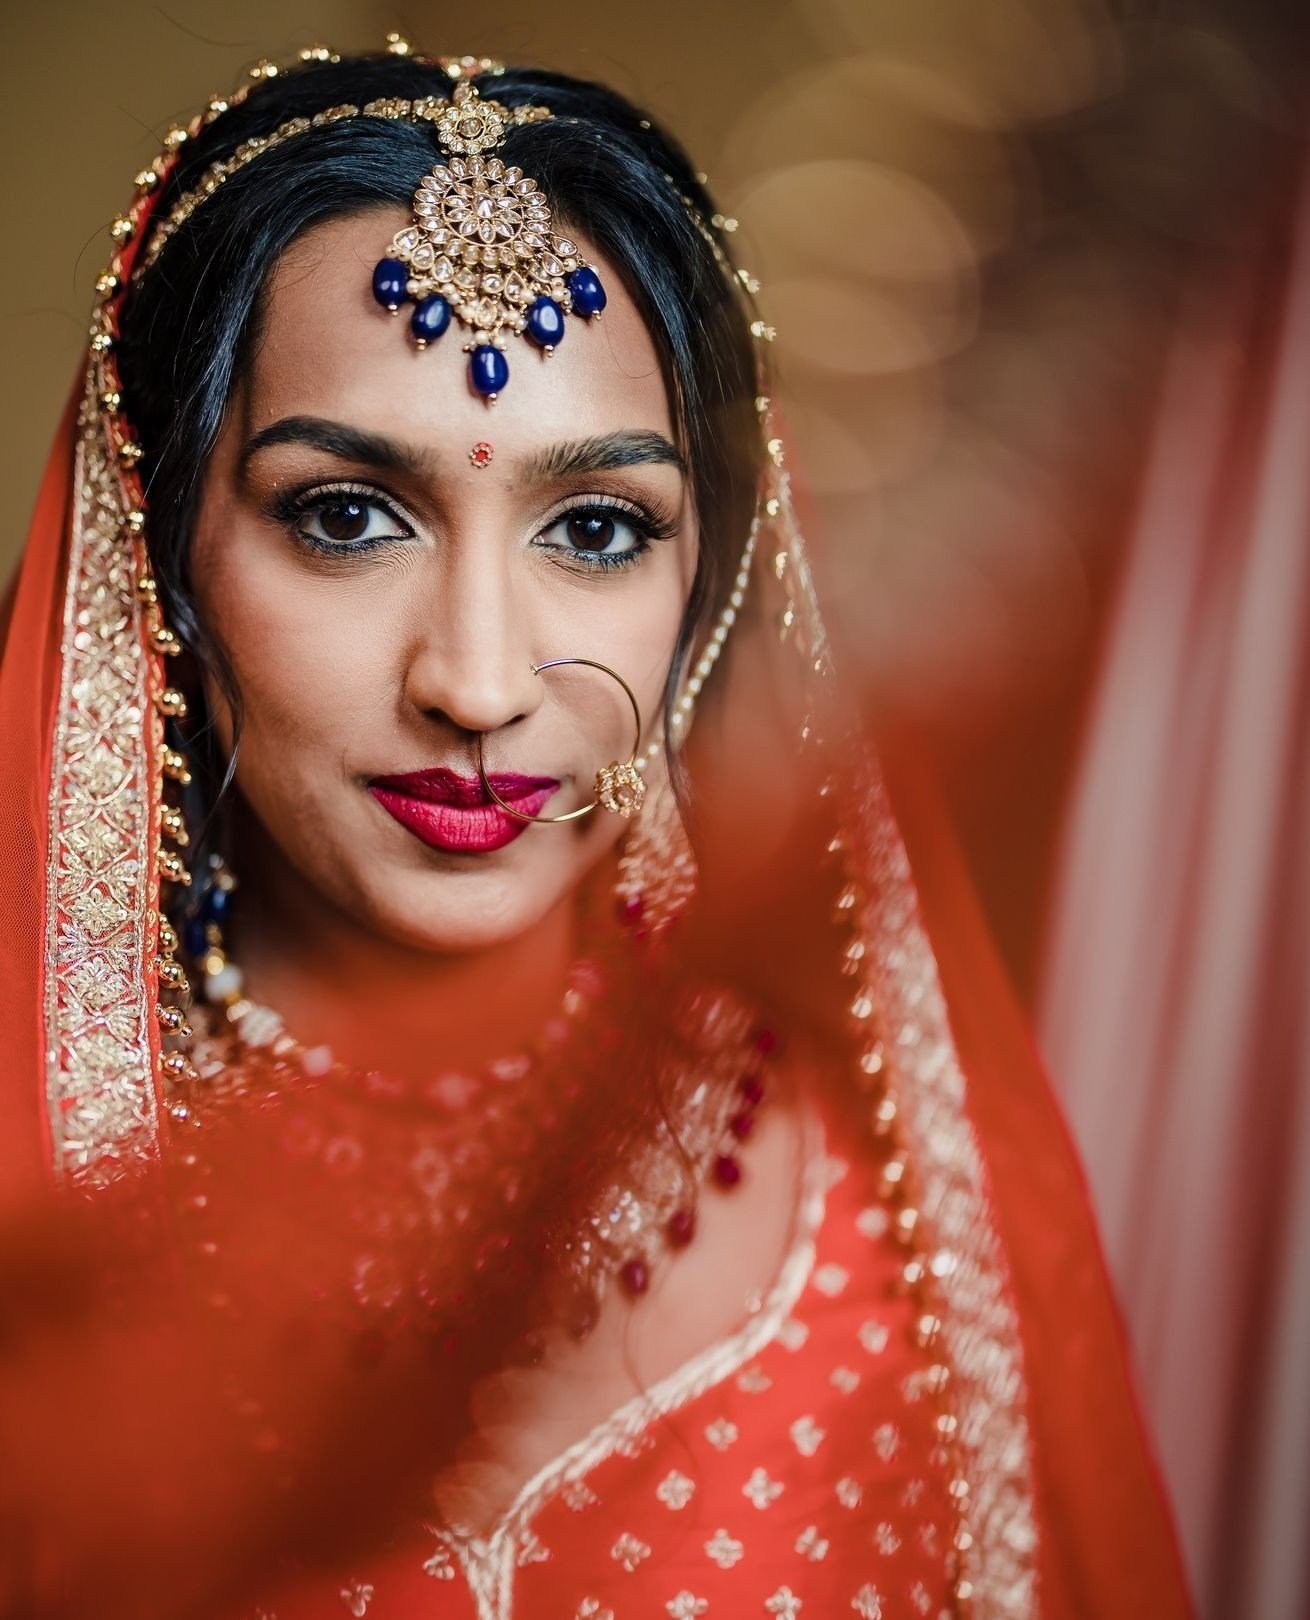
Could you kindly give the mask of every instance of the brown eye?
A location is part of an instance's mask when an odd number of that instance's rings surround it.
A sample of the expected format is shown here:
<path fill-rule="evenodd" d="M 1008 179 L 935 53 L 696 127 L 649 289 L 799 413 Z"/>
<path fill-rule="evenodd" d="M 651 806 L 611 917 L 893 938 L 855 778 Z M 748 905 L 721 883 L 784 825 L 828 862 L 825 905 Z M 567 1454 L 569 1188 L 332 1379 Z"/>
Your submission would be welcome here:
<path fill-rule="evenodd" d="M 334 541 L 347 542 L 359 539 L 368 530 L 369 508 L 367 503 L 355 498 L 344 498 L 324 503 L 319 509 L 319 519 L 324 534 Z"/>
<path fill-rule="evenodd" d="M 366 550 L 382 542 L 412 538 L 412 533 L 383 500 L 361 491 L 341 490 L 324 492 L 309 498 L 300 507 L 296 529 L 302 540 L 321 550 Z"/>
<path fill-rule="evenodd" d="M 591 552 L 603 552 L 611 546 L 616 536 L 616 525 L 613 518 L 603 513 L 595 512 L 576 512 L 567 519 L 566 535 L 569 541 L 576 549 Z"/>

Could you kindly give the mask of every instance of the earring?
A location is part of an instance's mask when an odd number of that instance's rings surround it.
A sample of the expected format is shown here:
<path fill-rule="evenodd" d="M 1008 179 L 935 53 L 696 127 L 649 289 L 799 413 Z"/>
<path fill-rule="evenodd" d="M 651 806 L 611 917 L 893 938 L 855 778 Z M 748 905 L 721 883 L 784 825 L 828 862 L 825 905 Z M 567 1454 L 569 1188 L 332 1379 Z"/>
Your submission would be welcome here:
<path fill-rule="evenodd" d="M 655 934 L 683 913 L 696 892 L 698 873 L 696 860 L 663 755 L 645 756 L 646 796 L 642 815 L 627 834 L 620 854 L 615 892 L 620 915 L 634 930 Z"/>

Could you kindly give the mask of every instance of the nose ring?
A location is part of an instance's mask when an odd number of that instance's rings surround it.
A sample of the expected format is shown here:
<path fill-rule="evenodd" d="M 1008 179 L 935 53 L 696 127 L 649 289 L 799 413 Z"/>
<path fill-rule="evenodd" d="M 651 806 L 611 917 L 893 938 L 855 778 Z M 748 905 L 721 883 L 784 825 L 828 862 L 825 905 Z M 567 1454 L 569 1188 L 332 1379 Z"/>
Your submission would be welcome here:
<path fill-rule="evenodd" d="M 521 821 L 558 824 L 577 819 L 600 807 L 627 820 L 639 811 L 645 798 L 646 784 L 636 765 L 642 739 L 641 711 L 636 696 L 625 679 L 609 666 L 589 657 L 556 658 L 531 667 L 532 674 L 539 676 L 548 670 L 564 666 L 583 666 L 605 673 L 621 687 L 631 707 L 635 725 L 635 737 L 629 758 L 624 762 L 612 761 L 596 772 L 593 799 L 585 805 L 563 814 L 548 816 L 526 814 L 506 802 L 496 793 L 486 773 L 483 751 L 485 732 L 477 732 L 476 754 L 478 774 L 483 788 L 493 802 L 508 814 Z"/>

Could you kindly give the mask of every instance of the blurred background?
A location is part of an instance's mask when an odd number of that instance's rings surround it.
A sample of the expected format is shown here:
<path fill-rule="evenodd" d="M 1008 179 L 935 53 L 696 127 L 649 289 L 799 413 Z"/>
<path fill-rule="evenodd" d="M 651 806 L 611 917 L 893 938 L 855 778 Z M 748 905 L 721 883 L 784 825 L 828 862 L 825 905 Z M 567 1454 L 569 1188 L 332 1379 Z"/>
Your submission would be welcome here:
<path fill-rule="evenodd" d="M 0 403 L 0 473 L 16 497 L 0 536 L 0 569 L 16 559 L 49 439 L 78 367 L 107 228 L 169 124 L 235 83 L 255 58 L 289 59 L 305 43 L 376 49 L 394 28 L 431 53 L 485 53 L 604 79 L 645 104 L 682 137 L 738 228 L 739 257 L 760 276 L 799 467 L 816 513 L 828 602 L 842 604 L 848 663 L 889 719 L 915 727 L 935 759 L 987 913 L 1082 1147 L 1203 1614 L 1257 1620 L 1305 1620 L 1310 1598 L 1310 1028 L 1307 1023 L 1310 827 L 1310 216 L 1303 4 L 1001 0 L 663 0 L 658 7 L 325 0 L 64 2 L 5 10 L 0 137 L 11 244 L 0 265 L 0 326 L 10 384 Z"/>

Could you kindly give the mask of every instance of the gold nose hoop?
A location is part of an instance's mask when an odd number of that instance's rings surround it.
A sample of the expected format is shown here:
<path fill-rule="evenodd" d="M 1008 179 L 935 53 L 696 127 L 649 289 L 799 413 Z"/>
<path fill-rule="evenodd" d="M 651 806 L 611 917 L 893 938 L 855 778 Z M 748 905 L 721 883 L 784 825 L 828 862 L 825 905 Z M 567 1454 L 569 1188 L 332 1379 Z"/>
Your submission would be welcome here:
<path fill-rule="evenodd" d="M 521 821 L 548 824 L 560 824 L 577 819 L 600 807 L 627 820 L 640 810 L 646 794 L 646 783 L 635 763 L 641 748 L 642 726 L 640 707 L 632 689 L 624 678 L 604 663 L 585 657 L 557 658 L 530 667 L 534 675 L 541 676 L 546 670 L 566 666 L 581 666 L 597 670 L 607 675 L 621 687 L 631 707 L 635 725 L 635 738 L 629 758 L 624 762 L 612 761 L 596 772 L 593 801 L 559 816 L 528 815 L 508 803 L 497 794 L 486 773 L 484 757 L 484 732 L 478 732 L 476 748 L 478 774 L 483 787 L 491 800 L 508 814 Z"/>

